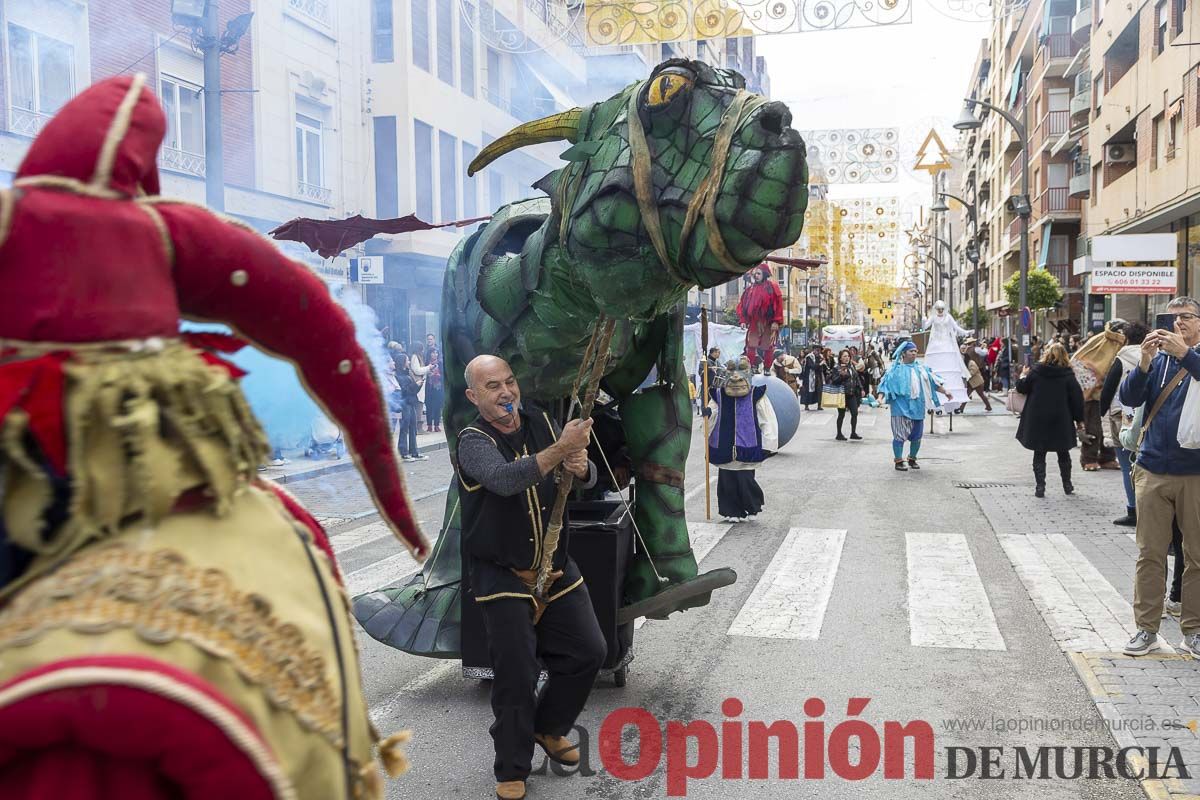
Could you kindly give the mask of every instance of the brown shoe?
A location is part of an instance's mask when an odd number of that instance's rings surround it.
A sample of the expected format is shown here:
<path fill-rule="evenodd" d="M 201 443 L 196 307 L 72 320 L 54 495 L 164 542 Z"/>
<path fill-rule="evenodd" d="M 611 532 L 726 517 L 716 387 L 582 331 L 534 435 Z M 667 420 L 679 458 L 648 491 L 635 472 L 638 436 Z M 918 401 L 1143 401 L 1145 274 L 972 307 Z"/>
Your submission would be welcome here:
<path fill-rule="evenodd" d="M 564 766 L 576 766 L 580 760 L 578 746 L 573 744 L 565 737 L 556 736 L 535 735 L 535 741 L 546 753 L 549 759 Z"/>
<path fill-rule="evenodd" d="M 526 786 L 525 781 L 517 780 L 497 783 L 496 790 L 496 796 L 498 800 L 523 800 L 526 796 Z"/>

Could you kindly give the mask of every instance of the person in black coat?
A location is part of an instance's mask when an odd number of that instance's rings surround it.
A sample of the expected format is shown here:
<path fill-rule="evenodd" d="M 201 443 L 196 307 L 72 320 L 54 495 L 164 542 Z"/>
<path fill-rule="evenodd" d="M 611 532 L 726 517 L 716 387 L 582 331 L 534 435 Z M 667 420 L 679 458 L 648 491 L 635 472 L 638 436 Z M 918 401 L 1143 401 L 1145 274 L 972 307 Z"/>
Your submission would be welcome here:
<path fill-rule="evenodd" d="M 836 421 L 837 432 L 836 440 L 846 442 L 847 438 L 843 433 L 843 422 L 848 411 L 851 419 L 851 434 L 849 438 L 855 440 L 863 439 L 857 433 L 857 426 L 859 406 L 864 393 L 864 382 L 861 374 L 857 370 L 850 350 L 843 350 L 839 353 L 837 365 L 828 380 L 830 384 L 844 387 L 845 407 L 839 409 Z"/>
<path fill-rule="evenodd" d="M 1065 347 L 1061 343 L 1054 342 L 1045 347 L 1040 360 L 1032 369 L 1026 368 L 1017 383 L 1016 391 L 1027 396 L 1016 435 L 1017 440 L 1026 448 L 1033 451 L 1033 469 L 1035 480 L 1035 497 L 1045 497 L 1046 455 L 1048 451 L 1056 452 L 1065 494 L 1072 494 L 1070 450 L 1077 444 L 1076 431 L 1083 432 L 1084 420 L 1084 405 L 1082 391 L 1072 369 Z"/>

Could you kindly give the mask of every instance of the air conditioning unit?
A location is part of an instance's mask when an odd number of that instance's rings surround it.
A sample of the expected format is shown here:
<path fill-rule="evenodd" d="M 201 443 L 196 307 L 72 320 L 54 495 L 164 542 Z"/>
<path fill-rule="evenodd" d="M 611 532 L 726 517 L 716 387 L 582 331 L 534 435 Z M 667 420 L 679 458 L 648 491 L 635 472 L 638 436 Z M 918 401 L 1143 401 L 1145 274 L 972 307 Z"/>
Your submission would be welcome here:
<path fill-rule="evenodd" d="M 1130 163 L 1134 162 L 1136 158 L 1135 145 L 1131 143 L 1123 144 L 1110 144 L 1105 146 L 1105 163 L 1112 164 Z"/>

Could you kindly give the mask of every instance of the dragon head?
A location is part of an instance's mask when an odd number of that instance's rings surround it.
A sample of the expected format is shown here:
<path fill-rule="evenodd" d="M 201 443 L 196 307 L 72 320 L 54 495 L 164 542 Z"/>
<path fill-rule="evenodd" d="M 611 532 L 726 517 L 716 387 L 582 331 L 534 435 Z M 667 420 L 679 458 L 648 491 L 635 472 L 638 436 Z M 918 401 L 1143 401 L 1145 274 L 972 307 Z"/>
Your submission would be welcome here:
<path fill-rule="evenodd" d="M 630 86 L 614 98 L 522 125 L 487 146 L 468 168 L 471 175 L 505 153 L 530 144 L 566 140 L 573 144 L 561 157 L 569 163 L 537 185 L 552 196 L 551 232 L 572 262 L 594 267 L 584 271 L 598 296 L 640 285 L 709 287 L 719 285 L 757 265 L 770 251 L 793 244 L 800 234 L 807 202 L 808 171 L 803 140 L 790 126 L 791 114 L 786 106 L 746 91 L 741 74 L 683 58 L 660 63 L 647 80 Z"/>

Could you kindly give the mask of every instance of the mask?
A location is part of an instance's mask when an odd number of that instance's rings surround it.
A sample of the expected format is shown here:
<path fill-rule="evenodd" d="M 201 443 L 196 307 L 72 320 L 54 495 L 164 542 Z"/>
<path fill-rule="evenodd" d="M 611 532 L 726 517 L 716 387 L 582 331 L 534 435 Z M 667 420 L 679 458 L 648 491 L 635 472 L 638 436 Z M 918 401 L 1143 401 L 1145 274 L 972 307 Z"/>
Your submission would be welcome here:
<path fill-rule="evenodd" d="M 726 366 L 727 373 L 724 391 L 727 396 L 736 398 L 747 396 L 751 392 L 750 377 L 750 365 L 747 359 L 743 358 L 737 361 L 729 361 Z"/>

